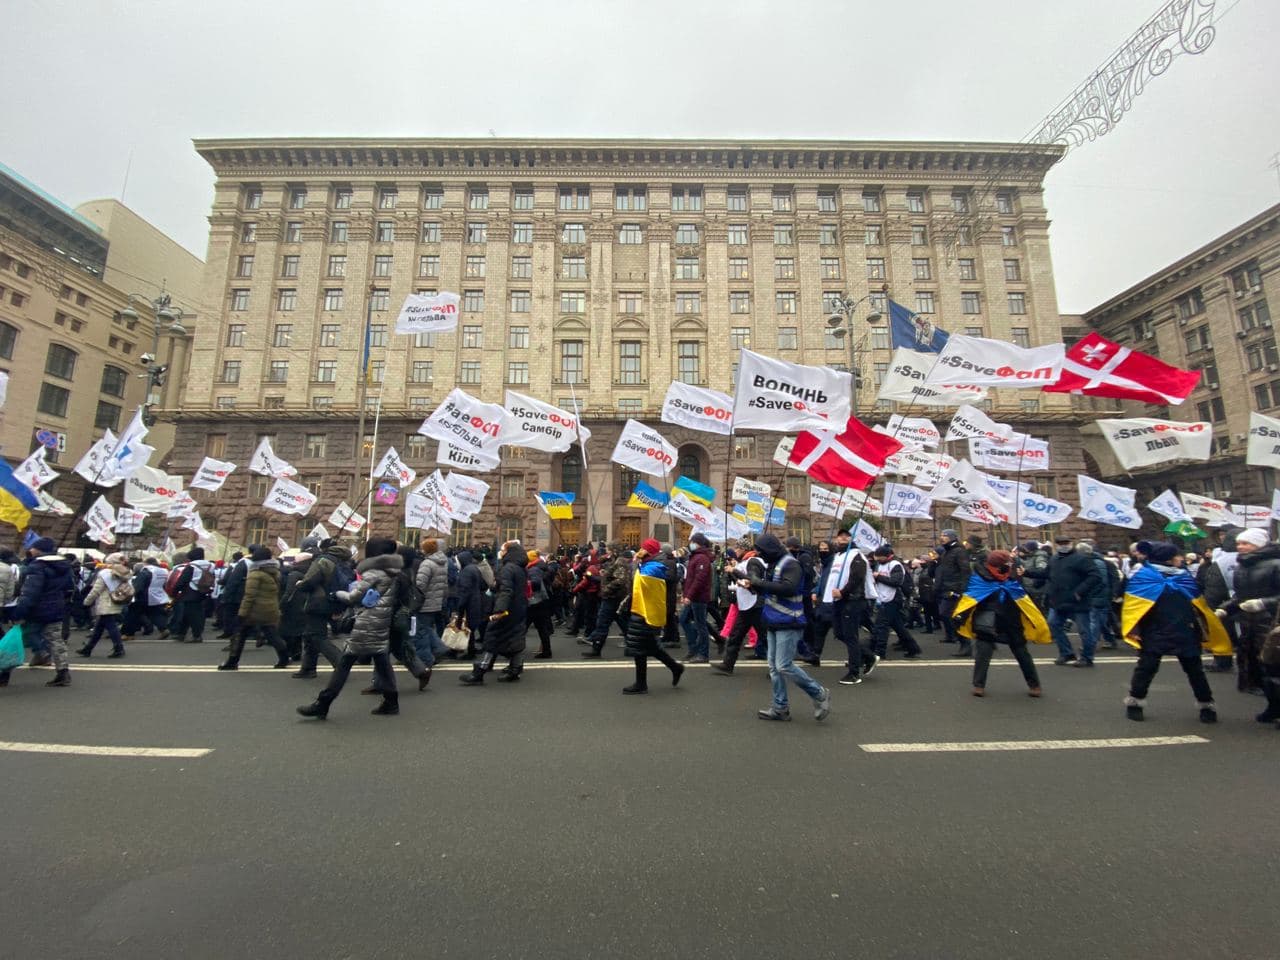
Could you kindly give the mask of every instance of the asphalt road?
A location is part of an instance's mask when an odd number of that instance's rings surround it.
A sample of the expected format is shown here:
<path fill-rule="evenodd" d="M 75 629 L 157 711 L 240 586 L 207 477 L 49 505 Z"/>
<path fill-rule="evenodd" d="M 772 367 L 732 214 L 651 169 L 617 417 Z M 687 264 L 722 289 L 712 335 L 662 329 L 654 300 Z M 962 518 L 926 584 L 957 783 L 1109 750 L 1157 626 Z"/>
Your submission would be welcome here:
<path fill-rule="evenodd" d="M 209 755 L 183 760 L 0 752 L 3 813 L 0 918 L 5 955 L 17 958 L 583 958 L 590 957 L 753 958 L 1275 958 L 1274 920 L 1280 732 L 1251 721 L 1260 703 L 1216 676 L 1222 723 L 1202 726 L 1177 664 L 1167 664 L 1153 687 L 1146 724 L 1123 718 L 1127 658 L 1086 671 L 1043 667 L 1044 699 L 1030 700 L 1010 659 L 993 668 L 985 700 L 970 697 L 967 669 L 930 643 L 936 662 L 887 664 L 860 687 L 837 687 L 838 668 L 817 670 L 836 698 L 830 719 L 819 725 L 805 702 L 793 698 L 793 723 L 762 723 L 753 714 L 769 702 L 767 674 L 756 666 L 727 679 L 693 667 L 677 690 L 654 664 L 648 697 L 621 697 L 627 663 L 582 664 L 571 641 L 560 639 L 551 665 L 531 664 L 522 683 L 462 689 L 453 670 L 439 670 L 426 694 L 404 689 L 399 718 L 370 717 L 375 699 L 356 695 L 368 672 L 359 669 L 325 723 L 301 720 L 293 711 L 320 687 L 268 669 L 269 650 L 250 651 L 239 674 L 214 673 L 219 645 L 131 644 L 127 660 L 78 663 L 71 689 L 44 689 L 49 670 L 20 670 L 0 696 L 0 736 L 7 742 L 211 748 Z M 1119 749 L 866 753 L 859 744 L 1190 736 L 1209 742 Z"/>

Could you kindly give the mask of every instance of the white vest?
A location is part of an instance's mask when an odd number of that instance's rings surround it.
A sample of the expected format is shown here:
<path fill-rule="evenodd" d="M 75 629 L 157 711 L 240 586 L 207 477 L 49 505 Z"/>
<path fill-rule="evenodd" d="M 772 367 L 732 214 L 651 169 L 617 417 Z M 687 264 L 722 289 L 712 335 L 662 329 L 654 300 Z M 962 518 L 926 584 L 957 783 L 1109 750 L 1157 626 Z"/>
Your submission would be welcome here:
<path fill-rule="evenodd" d="M 878 600 L 882 603 L 892 602 L 898 593 L 897 589 L 889 585 L 876 580 L 875 583 L 875 590 Z M 902 569 L 902 563 L 895 558 L 883 568 L 883 572 L 887 575 L 891 573 L 892 569 L 895 564 Z M 905 568 L 903 568 L 904 576 L 906 575 Z"/>
<path fill-rule="evenodd" d="M 147 594 L 147 606 L 163 606 L 169 603 L 170 599 L 164 590 L 164 585 L 170 572 L 159 566 L 149 565 L 145 568 L 150 572 L 151 577 L 149 582 Z"/>

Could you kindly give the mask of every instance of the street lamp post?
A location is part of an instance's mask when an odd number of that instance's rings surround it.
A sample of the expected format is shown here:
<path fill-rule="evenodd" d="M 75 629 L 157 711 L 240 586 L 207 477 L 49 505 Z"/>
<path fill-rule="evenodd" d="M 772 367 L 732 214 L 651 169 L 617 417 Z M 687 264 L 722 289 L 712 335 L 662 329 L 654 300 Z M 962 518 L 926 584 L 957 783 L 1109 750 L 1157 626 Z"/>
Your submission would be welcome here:
<path fill-rule="evenodd" d="M 848 337 L 850 352 L 851 382 L 851 412 L 855 417 L 858 411 L 857 402 L 860 370 L 859 357 L 861 340 L 856 340 L 853 335 L 853 319 L 857 309 L 861 304 L 870 300 L 872 294 L 855 299 L 847 295 L 842 295 L 833 300 L 833 308 L 827 322 L 833 336 L 839 339 Z M 865 319 L 868 324 L 878 321 L 883 315 L 873 307 Z"/>
<path fill-rule="evenodd" d="M 144 304 L 153 313 L 153 343 L 151 352 L 142 354 L 140 360 L 147 369 L 145 373 L 140 375 L 147 379 L 147 388 L 144 406 L 144 420 L 151 420 L 150 408 L 159 401 L 158 389 L 164 385 L 170 372 L 169 362 L 160 362 L 159 351 L 160 335 L 162 331 L 169 337 L 183 337 L 188 331 L 180 322 L 187 314 L 179 307 L 172 304 L 170 295 L 163 291 L 156 299 L 150 300 L 139 294 L 128 294 L 127 299 L 128 303 L 120 315 L 127 322 L 135 322 L 141 317 L 131 304 Z"/>

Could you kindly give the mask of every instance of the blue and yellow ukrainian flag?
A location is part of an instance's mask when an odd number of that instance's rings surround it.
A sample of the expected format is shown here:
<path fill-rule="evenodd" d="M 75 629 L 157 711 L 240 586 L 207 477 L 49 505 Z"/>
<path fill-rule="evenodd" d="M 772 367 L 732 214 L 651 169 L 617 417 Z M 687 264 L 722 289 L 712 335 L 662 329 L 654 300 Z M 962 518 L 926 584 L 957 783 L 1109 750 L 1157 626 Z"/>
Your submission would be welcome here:
<path fill-rule="evenodd" d="M 953 613 L 953 621 L 963 617 L 963 622 L 957 628 L 957 634 L 968 639 L 973 639 L 972 614 L 976 611 L 977 605 L 999 591 L 1003 595 L 1002 599 L 1013 599 L 1020 612 L 1025 639 L 1031 643 L 1048 644 L 1052 642 L 1047 622 L 1018 580 L 1009 580 L 1004 582 L 989 580 L 972 573 L 968 583 Z"/>
<path fill-rule="evenodd" d="M 672 486 L 672 492 L 683 492 L 690 500 L 711 508 L 716 490 L 710 486 L 680 475 Z"/>
<path fill-rule="evenodd" d="M 575 494 L 566 492 L 538 492 L 536 496 L 541 507 L 550 519 L 554 520 L 573 519 L 573 510 L 572 505 L 575 499 Z"/>
<path fill-rule="evenodd" d="M 627 507 L 650 509 L 664 509 L 668 504 L 671 497 L 663 491 L 659 490 L 643 481 L 638 481 L 635 489 L 632 493 L 627 503 Z"/>
<path fill-rule="evenodd" d="M 667 617 L 665 567 L 661 562 L 654 559 L 648 559 L 638 564 L 633 577 L 631 607 L 632 614 L 640 616 L 648 626 L 658 628 L 665 627 Z"/>
<path fill-rule="evenodd" d="M 1140 620 L 1152 607 L 1165 590 L 1173 590 L 1189 598 L 1197 614 L 1202 646 L 1215 655 L 1229 656 L 1232 652 L 1232 645 L 1224 627 L 1202 596 L 1202 592 L 1194 577 L 1185 571 L 1167 577 L 1146 564 L 1131 575 L 1127 585 L 1121 613 L 1121 631 L 1126 643 L 1141 650 L 1141 645 L 1136 636 L 1136 628 Z"/>
<path fill-rule="evenodd" d="M 36 493 L 16 478 L 7 462 L 0 460 L 0 521 L 13 525 L 20 531 L 26 529 L 31 517 L 31 510 L 38 506 L 39 500 Z"/>

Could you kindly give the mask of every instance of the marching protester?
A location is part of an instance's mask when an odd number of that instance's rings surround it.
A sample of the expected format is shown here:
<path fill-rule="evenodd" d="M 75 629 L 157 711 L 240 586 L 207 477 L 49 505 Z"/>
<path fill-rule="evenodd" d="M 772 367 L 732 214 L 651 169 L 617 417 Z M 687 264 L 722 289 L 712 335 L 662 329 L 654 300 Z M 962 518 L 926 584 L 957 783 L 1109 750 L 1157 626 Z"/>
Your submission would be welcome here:
<path fill-rule="evenodd" d="M 874 670 L 880 658 L 860 642 L 860 631 L 868 604 L 876 598 L 874 590 L 868 587 L 870 575 L 869 565 L 861 552 L 854 547 L 849 530 L 839 530 L 836 536 L 835 552 L 831 566 L 825 569 L 818 586 L 819 606 L 829 605 L 832 611 L 832 622 L 837 639 L 843 643 L 847 652 L 846 673 L 837 681 L 843 685 L 857 685 Z"/>
<path fill-rule="evenodd" d="M 909 577 L 902 562 L 896 559 L 891 544 L 881 544 L 873 550 L 872 578 L 877 600 L 872 639 L 872 652 L 882 660 L 887 654 L 888 633 L 892 629 L 905 650 L 904 657 L 909 660 L 920 656 L 923 651 L 905 625 L 903 587 Z M 968 640 L 956 655 L 969 655 Z"/>
<path fill-rule="evenodd" d="M 1054 664 L 1092 667 L 1098 638 L 1092 603 L 1094 595 L 1102 589 L 1101 572 L 1093 562 L 1092 547 L 1086 543 L 1076 545 L 1070 536 L 1060 536 L 1055 539 L 1056 553 L 1050 560 L 1047 580 L 1046 597 L 1049 608 L 1047 622 L 1060 654 Z M 1082 647 L 1079 659 L 1066 633 L 1067 621 L 1074 621 L 1081 638 Z"/>
<path fill-rule="evenodd" d="M 975 647 L 975 660 L 972 678 L 972 695 L 980 698 L 985 696 L 989 666 L 997 644 L 1005 643 L 1019 666 L 1031 697 L 1039 698 L 1042 694 L 1038 673 L 1027 647 L 1028 642 L 1048 644 L 1052 642 L 1047 622 L 1015 576 L 1013 555 L 1007 551 L 997 549 L 987 552 L 975 569 L 953 614 L 953 620 L 959 636 L 971 640 Z"/>
<path fill-rule="evenodd" d="M 238 611 L 244 594 L 246 580 L 251 560 L 242 553 L 238 551 L 232 554 L 232 563 L 220 572 L 220 581 L 216 599 L 222 633 L 218 634 L 218 639 L 226 639 L 234 637 L 239 631 Z M 250 553 L 256 548 L 250 546 Z"/>
<path fill-rule="evenodd" d="M 621 544 L 613 544 L 610 549 L 611 558 L 602 570 L 600 593 L 600 602 L 594 627 L 588 637 L 589 650 L 581 652 L 584 658 L 600 658 L 612 623 L 616 623 L 625 636 L 629 612 L 626 608 L 626 601 L 630 593 L 632 576 L 632 554 L 623 550 Z"/>
<path fill-rule="evenodd" d="M 1264 674 L 1261 653 L 1269 633 L 1276 623 L 1277 609 L 1280 604 L 1280 546 L 1269 543 L 1266 533 L 1259 529 L 1251 528 L 1239 532 L 1236 537 L 1237 562 L 1233 577 L 1233 597 L 1216 611 L 1221 617 L 1233 619 L 1238 633 L 1237 685 L 1240 691 L 1264 694 L 1267 698 L 1268 706 L 1264 714 L 1268 719 L 1280 719 L 1280 671 L 1273 667 Z"/>
<path fill-rule="evenodd" d="M 316 540 L 304 540 L 298 552 L 287 558 L 282 557 L 282 572 L 280 602 L 281 617 L 280 624 L 280 633 L 285 642 L 290 661 L 295 662 L 301 659 L 308 629 L 305 610 L 306 597 L 298 591 L 297 587 L 309 569 L 313 559 L 312 550 L 318 547 Z"/>
<path fill-rule="evenodd" d="M 284 605 L 292 605 L 297 597 L 301 597 L 304 626 L 301 663 L 298 671 L 291 675 L 297 679 L 315 679 L 319 657 L 323 656 L 335 668 L 342 653 L 330 636 L 330 623 L 332 616 L 342 608 L 337 600 L 337 591 L 349 589 L 356 579 L 349 549 L 330 537 L 317 543 L 318 552 L 307 566 L 301 577 L 295 584 L 287 585 L 283 601 Z"/>
<path fill-rule="evenodd" d="M 55 675 L 45 686 L 58 687 L 70 686 L 71 681 L 67 644 L 63 634 L 63 622 L 68 613 L 68 597 L 74 590 L 72 562 L 57 554 L 54 542 L 49 537 L 39 537 L 32 542 L 28 550 L 28 560 L 18 595 L 12 606 L 4 608 L 3 614 L 9 621 L 27 623 L 44 646 L 55 669 Z M 0 687 L 9 683 L 9 670 L 0 673 Z"/>
<path fill-rule="evenodd" d="M 481 657 L 473 666 L 472 671 L 458 678 L 465 685 L 474 686 L 483 684 L 484 674 L 493 669 L 497 656 L 507 657 L 509 663 L 498 678 L 500 682 L 515 682 L 521 680 L 528 608 L 528 579 L 527 575 L 528 555 L 518 540 L 504 542 L 500 551 L 494 601 L 488 625 L 484 632 Z"/>
<path fill-rule="evenodd" d="M 436 538 L 425 538 L 421 544 L 423 558 L 418 567 L 415 577 L 416 586 L 423 598 L 416 622 L 416 631 L 413 640 L 417 653 L 427 668 L 432 668 L 438 660 L 449 652 L 440 638 L 447 620 L 445 611 L 449 587 L 449 558 Z"/>
<path fill-rule="evenodd" d="M 765 644 L 764 629 L 761 617 L 762 606 L 758 593 L 751 589 L 750 581 L 755 578 L 763 578 L 766 570 L 764 562 L 755 550 L 747 549 L 726 570 L 726 575 L 733 585 L 734 595 L 723 629 L 727 631 L 721 662 L 711 664 L 712 671 L 724 675 L 732 675 L 743 645 L 749 640 L 752 633 L 756 635 L 757 648 Z"/>
<path fill-rule="evenodd" d="M 1230 641 L 1218 619 L 1204 600 L 1195 578 L 1183 568 L 1184 557 L 1173 543 L 1159 542 L 1150 545 L 1147 562 L 1130 577 L 1124 597 L 1121 631 L 1127 642 L 1139 649 L 1139 655 L 1124 702 L 1128 719 L 1142 722 L 1149 688 L 1165 655 L 1177 658 L 1196 699 L 1201 723 L 1215 723 L 1218 717 L 1212 691 L 1205 675 L 1201 654 L 1202 646 L 1217 654 L 1230 649 Z"/>
<path fill-rule="evenodd" d="M 463 628 L 464 620 L 470 636 L 464 659 L 472 659 L 483 641 L 488 622 L 488 587 L 481 567 L 470 550 L 463 550 L 456 555 L 460 566 L 458 589 L 457 628 Z"/>
<path fill-rule="evenodd" d="M 704 664 L 709 662 L 709 633 L 707 621 L 708 606 L 711 600 L 712 578 L 710 542 L 704 533 L 694 533 L 690 539 L 690 552 L 687 562 L 680 604 L 680 622 L 683 627 L 689 652 L 684 662 L 688 664 Z"/>
<path fill-rule="evenodd" d="M 252 632 L 258 633 L 263 642 L 270 644 L 277 654 L 275 669 L 286 669 L 290 664 L 287 648 L 278 631 L 281 613 L 280 598 L 280 565 L 266 546 L 254 546 L 246 559 L 247 571 L 242 587 L 238 591 L 241 598 L 234 622 L 239 625 L 236 635 L 231 639 L 229 657 L 217 668 L 222 671 L 236 671 L 248 636 Z"/>
<path fill-rule="evenodd" d="M 971 572 L 970 554 L 960 541 L 958 532 L 953 529 L 944 529 L 941 533 L 935 574 L 934 595 L 944 632 L 944 643 L 961 643 L 952 622 L 953 613 L 968 582 Z"/>
<path fill-rule="evenodd" d="M 1206 601 L 1212 608 L 1217 609 L 1224 606 L 1232 595 L 1235 570 L 1238 562 L 1237 547 L 1237 529 L 1231 528 L 1222 533 L 1220 545 L 1211 551 L 1194 574 Z M 1234 657 L 1229 653 L 1222 655 L 1215 655 L 1210 670 L 1227 673 L 1234 671 Z M 1234 621 L 1228 620 L 1224 623 L 1234 648 L 1237 638 Z"/>
<path fill-rule="evenodd" d="M 404 561 L 396 552 L 396 542 L 389 538 L 375 537 L 365 544 L 365 558 L 355 567 L 360 579 L 348 589 L 336 591 L 332 597 L 340 607 L 355 611 L 350 632 L 344 635 L 342 652 L 328 684 L 313 703 L 298 707 L 297 712 L 304 717 L 326 719 L 332 704 L 342 691 L 352 668 L 361 656 L 371 657 L 382 701 L 371 713 L 378 715 L 395 715 L 399 714 L 398 693 L 390 659 L 390 630 L 396 603 L 395 576 L 403 569 Z"/>
<path fill-rule="evenodd" d="M 815 702 L 815 720 L 823 721 L 829 715 L 831 707 L 831 693 L 794 663 L 805 622 L 803 593 L 805 585 L 805 575 L 799 560 L 787 551 L 775 535 L 766 533 L 756 538 L 756 546 L 765 565 L 764 573 L 744 580 L 742 585 L 760 595 L 762 606 L 761 617 L 768 636 L 768 664 L 773 696 L 771 707 L 757 711 L 758 718 L 773 721 L 789 721 L 791 717 L 787 689 L 787 679 L 792 681 Z"/>
<path fill-rule="evenodd" d="M 165 584 L 165 590 L 173 600 L 173 615 L 170 628 L 174 641 L 185 642 L 189 630 L 192 644 L 202 642 L 206 616 L 205 602 L 213 590 L 215 576 L 212 563 L 206 560 L 203 548 L 195 546 L 188 551 L 185 562 L 170 572 Z"/>
<path fill-rule="evenodd" d="M 154 557 L 147 557 L 144 562 L 136 567 L 133 580 L 135 595 L 133 601 L 127 609 L 122 628 L 122 639 L 129 642 L 140 629 L 145 636 L 155 631 L 161 641 L 169 637 L 168 623 L 170 599 L 164 588 L 169 571 L 159 565 Z"/>
<path fill-rule="evenodd" d="M 527 555 L 527 566 L 526 571 L 530 587 L 530 595 L 528 603 L 528 626 L 532 626 L 538 633 L 540 644 L 539 651 L 534 655 L 534 659 L 552 659 L 551 637 L 554 629 L 551 607 L 551 577 L 546 564 L 540 557 L 536 550 L 528 550 Z"/>
<path fill-rule="evenodd" d="M 134 599 L 134 588 L 130 569 L 125 562 L 124 554 L 114 553 L 105 558 L 103 566 L 95 576 L 91 589 L 83 602 L 84 606 L 92 609 L 95 619 L 92 632 L 86 644 L 76 652 L 87 659 L 105 631 L 112 642 L 112 650 L 108 658 L 122 658 L 125 654 L 120 627 L 122 615 L 125 609 Z"/>
<path fill-rule="evenodd" d="M 629 606 L 629 619 L 625 635 L 625 654 L 633 658 L 635 666 L 635 678 L 633 683 L 622 690 L 625 695 L 647 694 L 647 661 L 651 656 L 670 669 L 672 676 L 672 685 L 677 686 L 685 669 L 684 665 L 677 662 L 667 653 L 658 639 L 668 623 L 668 592 L 667 567 L 659 557 L 663 547 L 656 539 L 645 539 L 636 553 Z"/>

